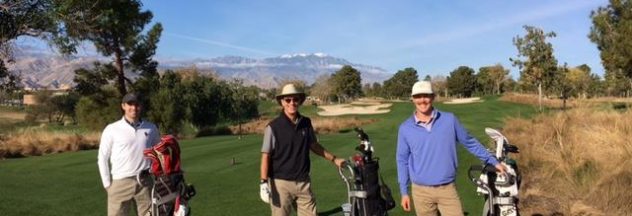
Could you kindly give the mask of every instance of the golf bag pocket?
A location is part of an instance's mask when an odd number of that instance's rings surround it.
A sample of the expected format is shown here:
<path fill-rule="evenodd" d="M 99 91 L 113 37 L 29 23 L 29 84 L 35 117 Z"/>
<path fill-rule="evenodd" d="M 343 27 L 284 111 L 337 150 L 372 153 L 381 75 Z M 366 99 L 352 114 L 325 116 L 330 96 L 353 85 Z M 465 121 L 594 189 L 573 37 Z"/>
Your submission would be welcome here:
<path fill-rule="evenodd" d="M 396 207 L 396 204 L 394 199 L 392 195 L 391 189 L 385 183 L 380 174 L 380 192 L 381 198 L 384 204 L 384 206 L 386 210 L 390 210 Z"/>
<path fill-rule="evenodd" d="M 168 202 L 174 201 L 179 194 L 180 192 L 178 189 L 177 185 L 172 179 L 170 176 L 161 176 L 156 179 L 156 181 L 154 185 L 154 193 L 155 191 L 154 198 L 156 199 L 156 203 L 157 205 L 161 205 Z"/>
<path fill-rule="evenodd" d="M 150 173 L 149 174 L 149 170 L 144 170 L 137 174 L 136 177 L 137 183 L 142 186 L 148 187 L 152 186 L 153 182 L 153 180 Z"/>

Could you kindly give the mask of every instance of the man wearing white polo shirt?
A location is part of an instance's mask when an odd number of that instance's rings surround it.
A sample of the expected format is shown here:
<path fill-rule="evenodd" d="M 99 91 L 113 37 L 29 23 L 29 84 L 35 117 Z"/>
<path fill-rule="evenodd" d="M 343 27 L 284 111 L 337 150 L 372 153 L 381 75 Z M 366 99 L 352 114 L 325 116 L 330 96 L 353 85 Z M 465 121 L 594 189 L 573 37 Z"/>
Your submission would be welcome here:
<path fill-rule="evenodd" d="M 143 156 L 143 150 L 151 147 L 160 142 L 160 136 L 159 132 L 154 124 L 140 119 L 142 109 L 138 95 L 134 93 L 129 93 L 123 97 L 121 105 L 124 115 L 120 120 L 110 124 L 104 129 L 101 138 L 98 155 L 98 165 L 102 182 L 108 196 L 108 216 L 113 216 L 128 215 L 133 203 L 135 203 L 137 215 L 149 215 L 151 199 L 150 194 L 151 179 L 147 171 L 150 166 L 150 161 Z"/>

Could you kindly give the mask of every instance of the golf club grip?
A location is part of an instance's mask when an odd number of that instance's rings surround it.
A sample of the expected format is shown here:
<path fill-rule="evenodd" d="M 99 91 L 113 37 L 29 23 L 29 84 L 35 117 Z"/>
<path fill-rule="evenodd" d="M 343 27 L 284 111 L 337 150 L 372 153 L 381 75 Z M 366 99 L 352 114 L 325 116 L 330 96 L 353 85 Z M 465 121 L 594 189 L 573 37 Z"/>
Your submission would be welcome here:
<path fill-rule="evenodd" d="M 468 174 L 474 171 L 477 171 L 483 173 L 494 173 L 496 172 L 496 168 L 494 166 L 488 165 L 483 166 L 481 165 L 472 165 L 468 170 Z"/>
<path fill-rule="evenodd" d="M 357 132 L 358 135 L 358 139 L 359 138 L 362 140 L 367 140 L 369 139 L 368 135 L 364 132 L 362 128 L 357 127 L 353 129 Z"/>
<path fill-rule="evenodd" d="M 485 166 L 483 171 L 486 173 L 495 173 L 497 171 L 495 167 L 496 166 L 486 165 Z"/>

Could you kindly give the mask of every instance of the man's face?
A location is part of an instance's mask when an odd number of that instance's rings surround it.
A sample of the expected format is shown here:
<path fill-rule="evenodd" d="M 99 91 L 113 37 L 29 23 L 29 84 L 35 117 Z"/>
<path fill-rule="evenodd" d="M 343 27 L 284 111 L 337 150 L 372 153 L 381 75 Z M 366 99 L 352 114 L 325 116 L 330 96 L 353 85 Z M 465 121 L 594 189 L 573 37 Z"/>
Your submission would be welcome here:
<path fill-rule="evenodd" d="M 129 119 L 139 120 L 140 116 L 142 110 L 142 106 L 139 103 L 135 102 L 131 102 L 127 103 L 122 103 L 121 105 L 124 112 L 125 117 Z"/>
<path fill-rule="evenodd" d="M 415 106 L 417 111 L 425 114 L 429 114 L 431 111 L 432 107 L 432 103 L 434 99 L 434 95 L 432 94 L 417 94 L 412 97 L 412 101 Z"/>
<path fill-rule="evenodd" d="M 284 110 L 284 112 L 288 113 L 289 114 L 294 114 L 298 112 L 299 105 L 300 101 L 300 98 L 297 96 L 286 96 L 281 99 L 281 103 Z"/>

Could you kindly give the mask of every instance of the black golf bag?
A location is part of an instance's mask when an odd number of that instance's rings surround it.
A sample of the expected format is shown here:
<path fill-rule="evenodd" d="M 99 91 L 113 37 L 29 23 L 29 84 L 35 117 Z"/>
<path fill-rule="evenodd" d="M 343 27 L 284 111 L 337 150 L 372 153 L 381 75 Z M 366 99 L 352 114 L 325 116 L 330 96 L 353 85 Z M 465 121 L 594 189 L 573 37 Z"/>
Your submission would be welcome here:
<path fill-rule="evenodd" d="M 346 184 L 348 195 L 348 205 L 350 205 L 350 216 L 381 216 L 388 215 L 387 211 L 395 207 L 395 203 L 392 196 L 390 189 L 384 182 L 379 174 L 379 164 L 378 159 L 372 157 L 373 150 L 367 134 L 360 128 L 355 128 L 361 143 L 356 149 L 360 152 L 354 156 L 351 161 L 345 162 L 344 167 L 339 170 L 340 175 Z"/>

